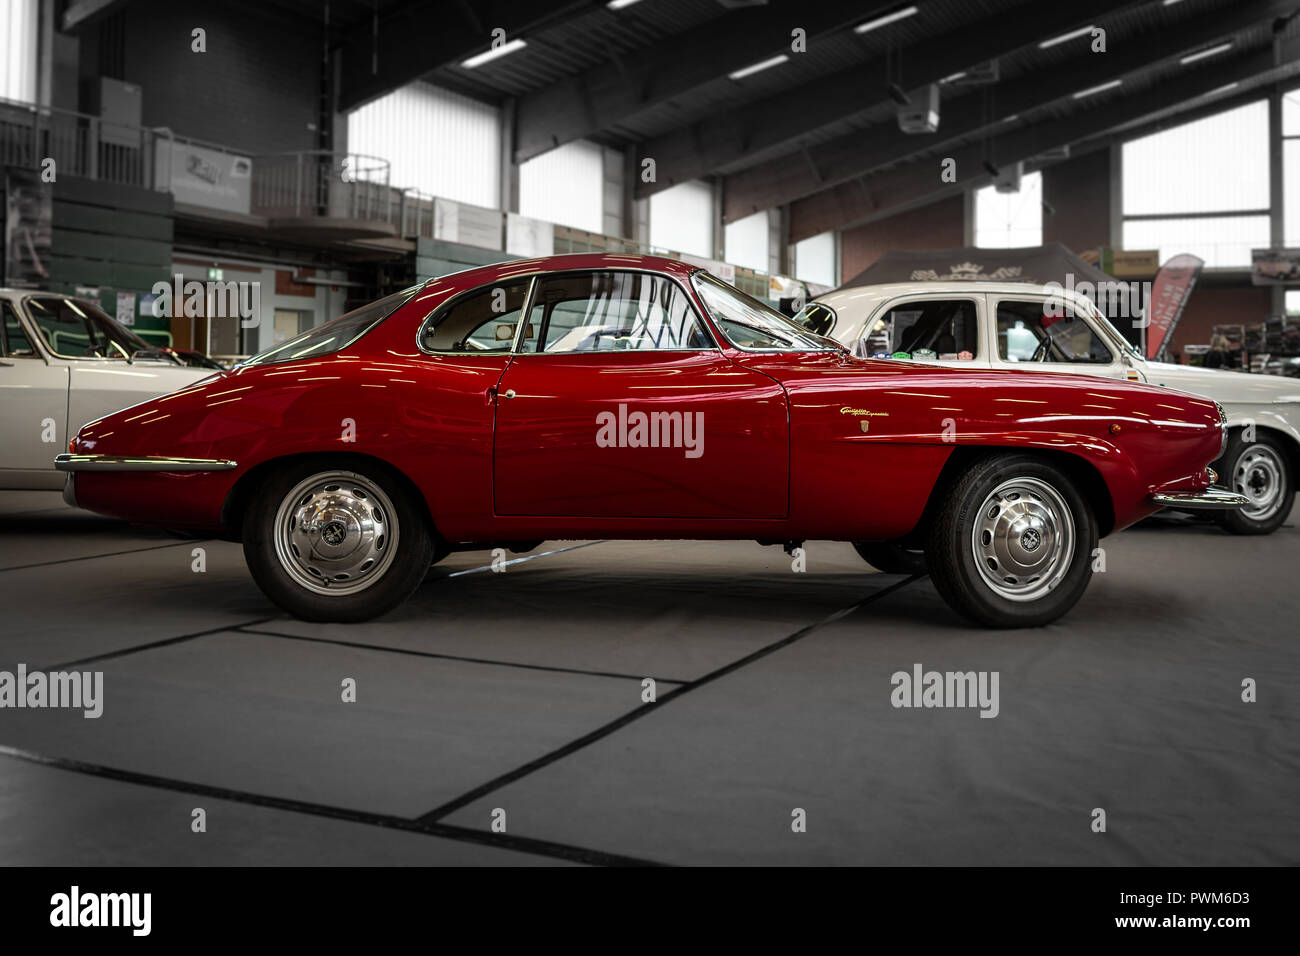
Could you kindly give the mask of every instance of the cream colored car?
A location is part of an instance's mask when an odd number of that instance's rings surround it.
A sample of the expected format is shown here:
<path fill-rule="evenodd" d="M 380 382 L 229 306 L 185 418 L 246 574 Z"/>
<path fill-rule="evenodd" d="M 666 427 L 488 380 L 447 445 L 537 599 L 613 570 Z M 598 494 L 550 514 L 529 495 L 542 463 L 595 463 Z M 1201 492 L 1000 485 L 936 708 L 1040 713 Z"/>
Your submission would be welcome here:
<path fill-rule="evenodd" d="M 975 368 L 1088 374 L 1167 386 L 1213 399 L 1226 409 L 1230 433 L 1222 458 L 1213 465 L 1223 485 L 1246 496 L 1251 504 L 1239 510 L 1220 512 L 1218 520 L 1228 531 L 1244 534 L 1267 534 L 1283 524 L 1293 507 L 1300 456 L 1300 380 L 1147 361 L 1088 299 L 1076 293 L 1026 283 L 951 281 L 896 283 L 851 287 L 825 294 L 807 305 L 795 319 L 811 330 L 839 341 L 856 355 Z"/>
<path fill-rule="evenodd" d="M 67 450 L 68 439 L 87 423 L 112 412 L 183 387 L 210 376 L 211 370 L 186 367 L 168 353 L 151 346 L 89 302 L 62 294 L 0 288 L 0 489 L 62 489 L 66 475 L 55 469 L 54 456 Z"/>

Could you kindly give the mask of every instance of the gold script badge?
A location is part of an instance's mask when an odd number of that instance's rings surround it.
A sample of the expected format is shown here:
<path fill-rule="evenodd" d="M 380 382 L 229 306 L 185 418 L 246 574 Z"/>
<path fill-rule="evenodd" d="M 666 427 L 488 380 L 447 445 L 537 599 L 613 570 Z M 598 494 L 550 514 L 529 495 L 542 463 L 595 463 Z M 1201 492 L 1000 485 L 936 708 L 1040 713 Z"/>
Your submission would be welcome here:
<path fill-rule="evenodd" d="M 840 410 L 840 414 L 852 416 L 859 419 L 860 426 L 862 433 L 867 433 L 869 429 L 869 417 L 888 417 L 888 412 L 875 411 L 844 406 Z"/>

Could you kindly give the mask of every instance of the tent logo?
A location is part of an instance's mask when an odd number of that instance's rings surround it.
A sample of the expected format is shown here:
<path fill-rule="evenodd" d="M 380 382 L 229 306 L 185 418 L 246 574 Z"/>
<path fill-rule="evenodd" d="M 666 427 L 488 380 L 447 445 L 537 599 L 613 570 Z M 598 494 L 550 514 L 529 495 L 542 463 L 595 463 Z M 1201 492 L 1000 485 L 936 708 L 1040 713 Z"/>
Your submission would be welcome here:
<path fill-rule="evenodd" d="M 919 269 L 911 271 L 911 279 L 917 281 L 1001 281 L 1021 279 L 1023 270 L 1021 266 L 1003 266 L 985 275 L 983 266 L 969 261 L 965 261 L 950 266 L 950 273 L 940 275 L 935 269 Z"/>

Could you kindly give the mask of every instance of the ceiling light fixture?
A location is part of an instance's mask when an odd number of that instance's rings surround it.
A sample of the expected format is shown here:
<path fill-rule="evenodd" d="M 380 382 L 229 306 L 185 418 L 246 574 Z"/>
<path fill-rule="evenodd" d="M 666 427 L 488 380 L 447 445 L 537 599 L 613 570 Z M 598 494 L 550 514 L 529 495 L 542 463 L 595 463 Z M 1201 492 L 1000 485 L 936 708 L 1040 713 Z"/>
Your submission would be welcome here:
<path fill-rule="evenodd" d="M 751 75 L 755 74 L 788 61 L 788 55 L 782 54 L 735 71 L 727 75 L 732 80 L 739 80 Z"/>
<path fill-rule="evenodd" d="M 1192 54 L 1185 56 L 1180 59 L 1180 64 L 1185 65 L 1225 52 L 1233 48 L 1233 43 L 1230 41 L 1215 46 L 1204 49 Z"/>
<path fill-rule="evenodd" d="M 1202 94 L 1202 97 L 1207 98 L 1226 93 L 1236 89 L 1240 86 L 1240 82 L 1234 81 Z"/>
<path fill-rule="evenodd" d="M 1089 25 L 1061 35 L 1042 41 L 1038 45 L 1040 49 L 1046 49 L 1051 47 L 1088 34 L 1094 29 L 1094 26 Z"/>
<path fill-rule="evenodd" d="M 609 0 L 606 5 L 608 9 L 615 11 L 628 7 L 640 1 L 638 0 Z"/>
<path fill-rule="evenodd" d="M 523 48 L 527 45 L 525 40 L 517 38 L 473 56 L 461 62 L 462 67 L 471 69 L 509 54 Z"/>
<path fill-rule="evenodd" d="M 1078 100 L 1095 94 L 1101 92 L 1121 86 L 1123 81 L 1119 79 L 1117 79 L 1093 87 L 1082 90 L 1072 94 L 1072 98 Z"/>
<path fill-rule="evenodd" d="M 919 12 L 919 7 L 912 5 L 894 11 L 864 22 L 854 27 L 854 33 L 863 34 L 895 22 L 911 17 Z"/>

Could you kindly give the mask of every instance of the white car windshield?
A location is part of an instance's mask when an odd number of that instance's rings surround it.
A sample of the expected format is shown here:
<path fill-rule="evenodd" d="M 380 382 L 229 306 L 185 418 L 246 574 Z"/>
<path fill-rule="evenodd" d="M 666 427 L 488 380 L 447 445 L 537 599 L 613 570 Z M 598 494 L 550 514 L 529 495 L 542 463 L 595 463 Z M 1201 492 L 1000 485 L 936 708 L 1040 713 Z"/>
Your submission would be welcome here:
<path fill-rule="evenodd" d="M 842 351 L 842 346 L 804 328 L 782 314 L 704 271 L 692 273 L 692 283 L 717 327 L 732 345 L 740 349 L 752 351 Z"/>
<path fill-rule="evenodd" d="M 27 314 L 52 353 L 65 358 L 103 358 L 132 359 L 138 356 L 169 362 L 177 361 L 160 348 L 151 345 L 104 313 L 90 302 L 59 297 L 38 295 L 24 301 Z"/>

